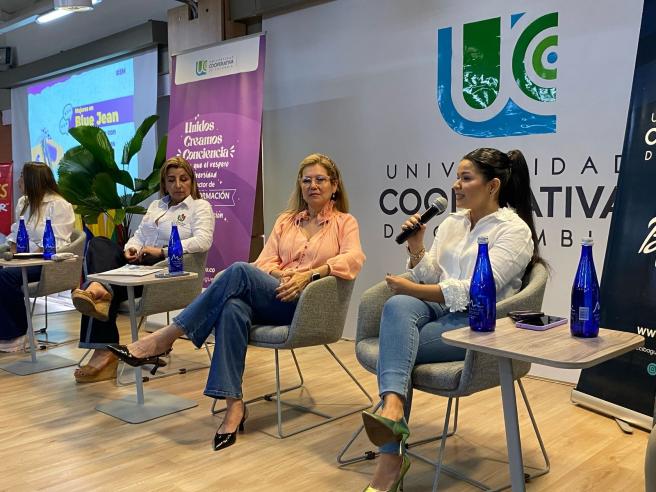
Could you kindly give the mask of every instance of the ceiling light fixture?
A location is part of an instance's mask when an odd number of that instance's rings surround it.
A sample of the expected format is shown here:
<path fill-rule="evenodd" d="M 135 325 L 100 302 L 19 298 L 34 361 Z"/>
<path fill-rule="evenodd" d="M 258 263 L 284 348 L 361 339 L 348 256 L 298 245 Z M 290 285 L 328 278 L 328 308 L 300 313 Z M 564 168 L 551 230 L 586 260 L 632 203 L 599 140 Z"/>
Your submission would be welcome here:
<path fill-rule="evenodd" d="M 36 22 L 39 24 L 44 24 L 58 19 L 73 13 L 75 11 L 63 10 L 54 10 L 42 15 L 41 15 L 36 18 Z"/>
<path fill-rule="evenodd" d="M 60 11 L 75 12 L 93 10 L 93 5 L 92 0 L 54 0 L 54 6 L 55 10 Z"/>

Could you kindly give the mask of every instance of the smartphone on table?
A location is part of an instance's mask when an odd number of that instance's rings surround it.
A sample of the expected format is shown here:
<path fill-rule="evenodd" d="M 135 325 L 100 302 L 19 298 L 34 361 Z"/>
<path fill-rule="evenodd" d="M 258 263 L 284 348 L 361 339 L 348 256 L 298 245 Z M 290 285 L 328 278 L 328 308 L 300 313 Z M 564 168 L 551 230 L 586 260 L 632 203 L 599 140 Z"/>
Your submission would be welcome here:
<path fill-rule="evenodd" d="M 530 330 L 543 331 L 567 323 L 567 318 L 547 315 L 541 315 L 543 316 L 528 317 L 516 322 L 516 327 Z"/>
<path fill-rule="evenodd" d="M 183 272 L 175 272 L 161 271 L 156 273 L 155 272 L 155 277 L 158 278 L 167 278 L 185 276 L 189 275 L 191 273 L 182 271 Z"/>

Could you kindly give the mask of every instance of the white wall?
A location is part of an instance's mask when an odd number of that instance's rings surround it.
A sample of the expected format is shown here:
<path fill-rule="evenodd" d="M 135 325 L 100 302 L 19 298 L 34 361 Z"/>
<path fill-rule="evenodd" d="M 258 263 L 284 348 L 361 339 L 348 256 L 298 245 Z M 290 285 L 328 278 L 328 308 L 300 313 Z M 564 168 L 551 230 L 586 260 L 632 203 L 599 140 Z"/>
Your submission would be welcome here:
<path fill-rule="evenodd" d="M 422 195 L 435 186 L 449 192 L 455 173 L 442 170 L 476 147 L 518 148 L 524 150 L 532 170 L 532 186 L 536 199 L 545 216 L 537 221 L 538 230 L 544 230 L 547 244 L 542 250 L 553 269 L 543 308 L 551 314 L 569 315 L 569 293 L 579 254 L 579 239 L 591 233 L 596 240 L 595 257 L 600 274 L 611 216 L 599 218 L 616 184 L 615 157 L 622 149 L 642 6 L 642 1 L 589 0 L 574 2 L 567 0 L 464 2 L 457 0 L 337 0 L 333 2 L 264 20 L 263 27 L 267 34 L 264 135 L 264 197 L 266 230 L 270 229 L 291 190 L 298 162 L 308 153 L 317 151 L 331 155 L 341 168 L 352 203 L 352 212 L 360 222 L 363 246 L 368 259 L 356 285 L 345 335 L 354 336 L 357 301 L 364 289 L 383 279 L 384 273 L 402 271 L 406 251 L 384 235 L 385 223 L 393 227 L 395 235 L 406 214 L 399 212 L 391 216 L 383 213 L 378 201 L 384 188 L 417 189 Z M 456 134 L 444 121 L 436 104 L 437 29 L 452 26 L 454 31 L 454 93 L 462 72 L 462 24 L 500 16 L 502 20 L 502 94 L 498 97 L 504 101 L 510 96 L 529 110 L 557 115 L 557 133 L 516 137 L 477 138 Z M 509 71 L 509 54 L 523 23 L 552 12 L 559 12 L 558 27 L 552 31 L 558 36 L 557 100 L 549 105 L 532 102 L 520 93 Z M 599 185 L 604 188 L 594 217 L 586 219 L 576 189 L 572 188 L 571 217 L 567 216 L 564 188 L 580 186 L 590 202 Z M 563 192 L 554 195 L 553 213 L 546 217 L 549 201 L 548 186 L 563 187 Z M 564 159 L 567 168 L 559 175 L 550 171 L 553 157 Z M 515 29 L 510 30 L 510 14 L 527 12 Z M 563 230 L 570 231 L 575 242 L 570 246 L 561 244 Z M 406 176 L 406 166 L 418 163 L 419 177 Z M 470 118 L 486 118 L 492 115 L 469 110 Z M 388 178 L 387 169 L 399 169 L 396 178 Z M 583 169 L 589 156 L 596 169 Z M 454 94 L 455 103 L 462 109 L 463 101 Z M 576 373 L 556 378 L 576 379 Z"/>

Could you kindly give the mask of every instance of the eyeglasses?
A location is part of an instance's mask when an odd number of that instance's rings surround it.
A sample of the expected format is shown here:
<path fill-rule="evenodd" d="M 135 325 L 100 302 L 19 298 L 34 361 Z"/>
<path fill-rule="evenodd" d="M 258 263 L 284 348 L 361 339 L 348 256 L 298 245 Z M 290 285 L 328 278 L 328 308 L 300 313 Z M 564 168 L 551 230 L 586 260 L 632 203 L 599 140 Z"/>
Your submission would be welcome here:
<path fill-rule="evenodd" d="M 300 182 L 303 186 L 310 187 L 314 181 L 317 185 L 317 186 L 321 186 L 330 182 L 331 180 L 328 176 L 319 175 L 318 176 L 312 177 L 307 176 L 300 179 Z"/>

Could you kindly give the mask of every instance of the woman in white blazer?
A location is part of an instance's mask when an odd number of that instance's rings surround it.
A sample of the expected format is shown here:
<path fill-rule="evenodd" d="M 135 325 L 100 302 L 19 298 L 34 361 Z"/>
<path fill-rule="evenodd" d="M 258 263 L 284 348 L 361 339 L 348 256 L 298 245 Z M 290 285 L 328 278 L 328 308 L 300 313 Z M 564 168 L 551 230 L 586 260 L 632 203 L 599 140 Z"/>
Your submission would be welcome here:
<path fill-rule="evenodd" d="M 27 162 L 24 166 L 18 182 L 22 195 L 19 199 L 16 208 L 16 221 L 12 225 L 7 240 L 12 252 L 16 252 L 16 239 L 20 217 L 23 217 L 29 237 L 29 252 L 43 251 L 42 241 L 46 218 L 50 218 L 58 249 L 70 244 L 71 236 L 74 227 L 75 217 L 72 205 L 61 196 L 52 172 L 48 165 L 38 162 Z M 0 320 L 0 352 L 11 352 L 21 350 L 24 345 L 27 323 L 23 297 L 21 269 L 15 268 L 5 268 L 0 271 Z M 32 282 L 40 280 L 41 266 L 28 268 L 28 281 Z"/>

